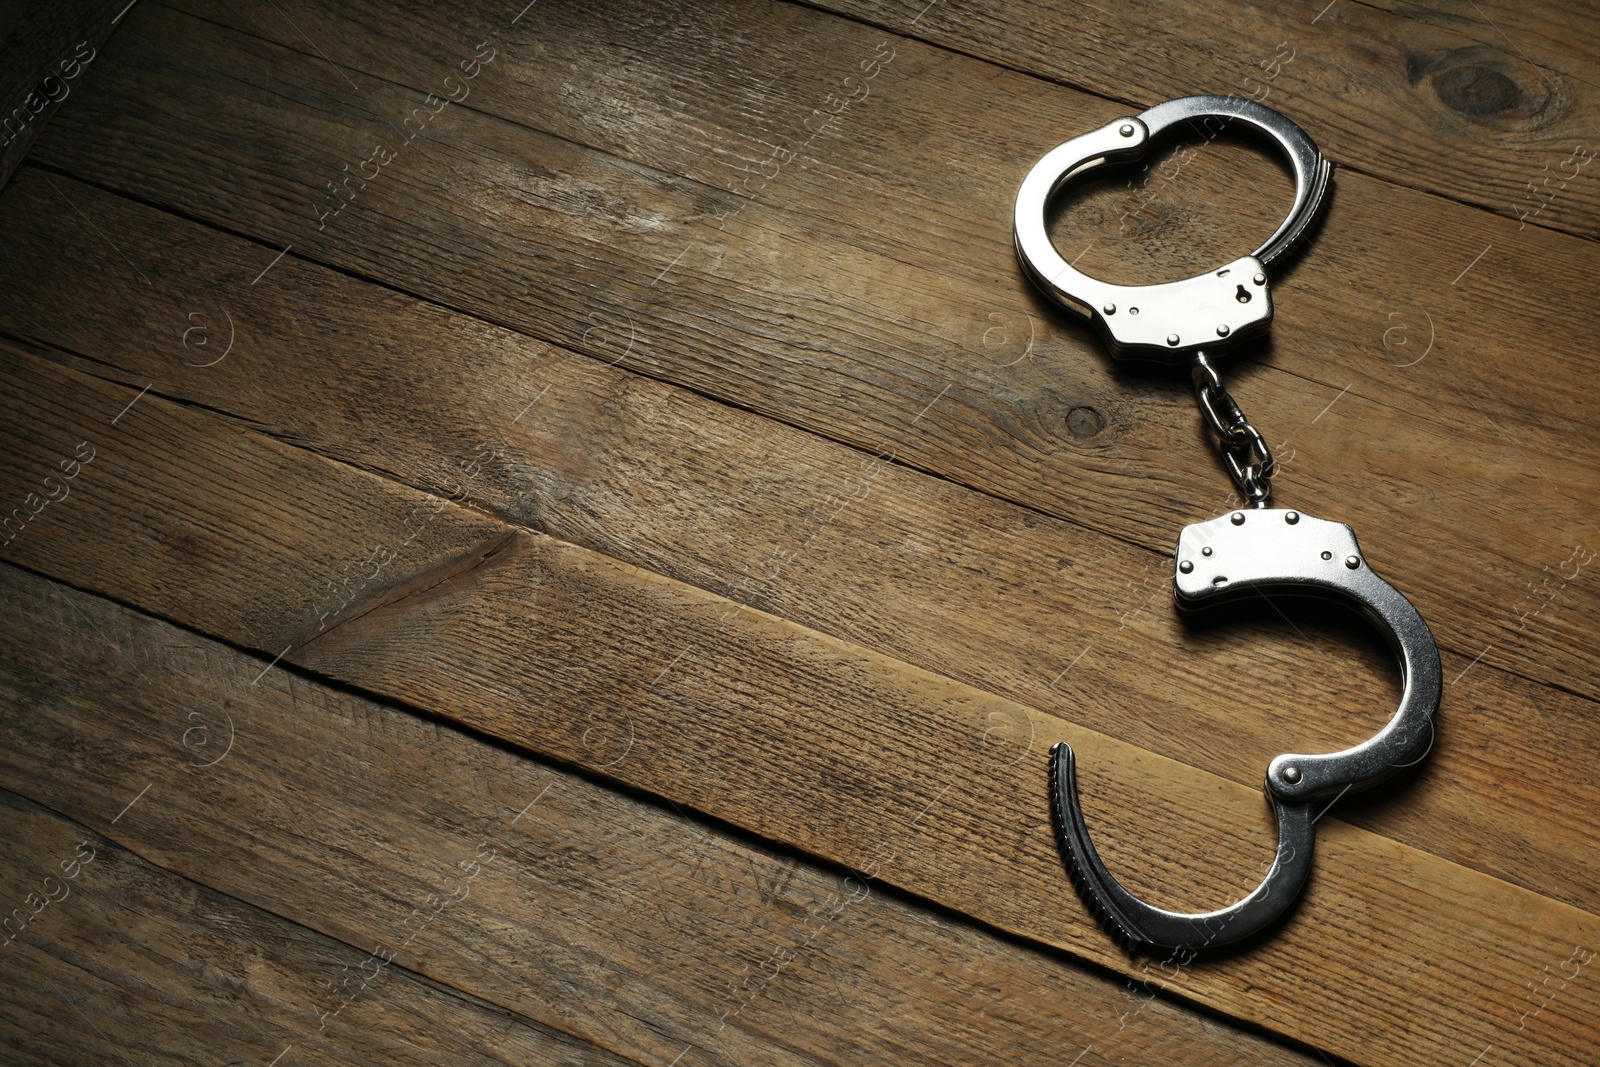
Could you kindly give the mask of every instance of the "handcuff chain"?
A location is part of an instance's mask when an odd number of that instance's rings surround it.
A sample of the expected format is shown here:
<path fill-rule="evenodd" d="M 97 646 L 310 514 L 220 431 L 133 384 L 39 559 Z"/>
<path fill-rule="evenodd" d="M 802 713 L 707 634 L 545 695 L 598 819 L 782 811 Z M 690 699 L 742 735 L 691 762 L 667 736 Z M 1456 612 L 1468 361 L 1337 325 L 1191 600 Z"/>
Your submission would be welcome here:
<path fill-rule="evenodd" d="M 1249 421 L 1225 387 L 1217 371 L 1203 351 L 1194 353 L 1191 369 L 1198 406 L 1235 483 L 1246 504 L 1254 509 L 1269 506 L 1275 462 L 1263 436 Z"/>

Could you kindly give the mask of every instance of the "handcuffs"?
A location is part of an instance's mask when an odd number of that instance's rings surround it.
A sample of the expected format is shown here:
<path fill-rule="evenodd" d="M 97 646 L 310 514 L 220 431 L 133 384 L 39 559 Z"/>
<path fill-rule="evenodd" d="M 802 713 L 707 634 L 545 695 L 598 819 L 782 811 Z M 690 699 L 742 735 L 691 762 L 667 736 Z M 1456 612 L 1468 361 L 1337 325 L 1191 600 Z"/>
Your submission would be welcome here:
<path fill-rule="evenodd" d="M 1198 404 L 1246 507 L 1182 529 L 1175 554 L 1175 600 L 1179 612 L 1195 612 L 1261 595 L 1307 595 L 1351 602 L 1384 634 L 1400 665 L 1404 686 L 1398 709 L 1377 734 L 1352 748 L 1325 754 L 1282 754 L 1269 763 L 1264 788 L 1275 813 L 1278 841 L 1273 864 L 1257 889 L 1227 907 L 1205 913 L 1177 913 L 1155 907 L 1129 892 L 1107 869 L 1090 838 L 1078 796 L 1074 752 L 1064 741 L 1053 746 L 1049 762 L 1052 817 L 1066 867 L 1095 918 L 1130 949 L 1169 948 L 1196 952 L 1238 941 L 1267 929 L 1293 905 L 1309 875 L 1315 839 L 1313 805 L 1374 784 L 1432 751 L 1432 720 L 1442 695 L 1441 663 L 1431 631 L 1409 600 L 1370 569 L 1349 526 L 1270 506 L 1274 462 L 1265 441 L 1224 388 L 1211 358 L 1219 349 L 1267 329 L 1274 313 L 1266 271 L 1307 236 L 1324 204 L 1333 168 L 1302 129 L 1274 109 L 1236 97 L 1198 96 L 1172 100 L 1068 141 L 1045 154 L 1022 182 L 1014 213 L 1018 260 L 1034 284 L 1057 303 L 1090 318 L 1114 358 L 1190 364 Z M 1285 154 L 1295 177 L 1295 201 L 1285 220 L 1256 252 L 1192 278 L 1153 285 L 1117 285 L 1089 277 L 1063 259 L 1046 234 L 1045 205 L 1061 188 L 1104 164 L 1135 159 L 1166 133 L 1186 123 L 1207 136 L 1236 121 L 1267 135 Z"/>

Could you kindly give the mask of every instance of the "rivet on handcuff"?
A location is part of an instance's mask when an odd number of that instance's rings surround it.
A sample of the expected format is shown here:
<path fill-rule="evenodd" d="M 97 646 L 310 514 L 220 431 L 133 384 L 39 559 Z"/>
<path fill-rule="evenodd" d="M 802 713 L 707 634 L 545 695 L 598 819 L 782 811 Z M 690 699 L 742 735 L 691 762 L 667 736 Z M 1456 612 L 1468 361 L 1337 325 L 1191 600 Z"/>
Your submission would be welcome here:
<path fill-rule="evenodd" d="M 1379 732 L 1363 743 L 1333 754 L 1282 754 L 1269 763 L 1264 789 L 1276 815 L 1278 841 L 1274 862 L 1259 886 L 1235 904 L 1206 913 L 1178 913 L 1156 908 L 1127 891 L 1105 867 L 1089 835 L 1078 797 L 1074 753 L 1065 742 L 1051 751 L 1050 786 L 1053 819 L 1066 866 L 1095 917 L 1131 949 L 1162 947 L 1197 951 L 1238 941 L 1271 926 L 1295 902 L 1310 872 L 1315 836 L 1312 804 L 1372 785 L 1426 755 L 1441 694 L 1441 666 L 1433 636 L 1412 603 L 1370 569 L 1349 526 L 1270 506 L 1274 461 L 1264 439 L 1228 393 L 1212 361 L 1220 349 L 1269 326 L 1273 311 L 1266 270 L 1305 237 L 1322 208 L 1333 168 L 1302 129 L 1273 109 L 1234 97 L 1199 96 L 1169 101 L 1066 142 L 1045 155 L 1027 175 L 1016 198 L 1015 237 L 1019 260 L 1032 281 L 1054 301 L 1091 318 L 1114 357 L 1189 363 L 1202 416 L 1247 507 L 1182 529 L 1176 550 L 1175 595 L 1178 610 L 1192 613 L 1257 595 L 1308 595 L 1353 602 L 1385 635 L 1400 664 L 1404 686 L 1399 708 Z M 1296 180 L 1295 202 L 1284 222 L 1255 253 L 1190 279 L 1153 285 L 1115 285 L 1087 277 L 1063 259 L 1046 235 L 1045 210 L 1052 195 L 1098 166 L 1137 158 L 1162 135 L 1187 122 L 1203 134 L 1202 122 L 1213 129 L 1236 121 L 1267 135 L 1285 152 Z"/>

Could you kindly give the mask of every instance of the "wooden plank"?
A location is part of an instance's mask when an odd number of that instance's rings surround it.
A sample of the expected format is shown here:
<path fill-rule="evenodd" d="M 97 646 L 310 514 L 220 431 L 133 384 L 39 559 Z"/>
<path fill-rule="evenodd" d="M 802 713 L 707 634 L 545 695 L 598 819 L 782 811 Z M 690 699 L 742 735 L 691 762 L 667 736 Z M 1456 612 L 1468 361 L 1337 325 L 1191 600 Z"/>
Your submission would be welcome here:
<path fill-rule="evenodd" d="M 276 161 L 280 143 L 304 144 L 309 159 L 357 159 L 394 127 L 374 114 L 410 114 L 412 93 L 353 71 L 359 103 L 333 69 L 171 13 L 150 11 L 131 27 L 124 64 L 107 70 L 160 104 L 128 117 L 109 94 L 86 98 L 42 149 L 44 160 L 501 323 L 812 429 L 1002 497 L 1166 551 L 1178 526 L 1218 507 L 1219 466 L 1199 440 L 1186 389 L 1112 371 L 1097 343 L 1039 306 L 1017 277 L 1005 220 L 1016 178 L 1063 126 L 1089 125 L 1115 113 L 1104 103 L 909 42 L 882 78 L 935 85 L 850 113 L 852 137 L 827 140 L 830 175 L 789 168 L 783 187 L 719 232 L 714 217 L 744 200 L 465 109 L 444 110 L 417 141 L 320 232 L 305 195 L 339 167 Z M 1551 579 L 1594 540 L 1582 503 L 1600 487 L 1590 412 L 1561 382 L 1579 375 L 1594 324 L 1589 282 L 1597 246 L 1534 227 L 1512 242 L 1513 223 L 1348 173 L 1311 264 L 1283 285 L 1271 365 L 1242 366 L 1236 391 L 1295 462 L 1279 483 L 1283 501 L 1353 524 L 1385 575 L 1414 598 L 1447 647 L 1595 697 L 1600 661 L 1588 633 L 1600 611 L 1593 584 Z M 1427 320 L 1439 341 L 1422 364 L 1403 368 L 1379 358 L 1401 324 Z M 871 54 L 880 34 L 829 20 L 826 28 L 789 19 L 836 55 Z M 1376 220 L 1439 252 L 1428 270 L 1374 252 L 1369 235 Z M 991 110 L 996 91 L 1018 106 L 1007 140 L 981 146 L 972 119 Z M 782 97 L 790 132 L 813 98 L 815 74 Z M 510 47 L 473 82 L 486 101 L 512 66 Z M 296 108 L 263 108 L 243 83 L 265 85 Z M 925 181 L 933 158 L 954 161 L 936 191 Z M 544 99 L 521 100 L 516 120 L 537 123 Z M 1520 356 L 1528 336 L 1544 338 L 1537 367 Z M 1490 242 L 1506 257 L 1464 273 Z M 1564 606 L 1526 625 L 1552 589 Z M 1221 182 L 1224 199 L 1249 200 L 1248 186 Z M 1547 452 L 1564 456 L 1559 479 L 1536 458 Z M 424 56 L 391 60 L 415 80 Z M 848 175 L 859 198 L 844 202 L 833 193 Z M 201 134 L 172 117 L 207 114 Z M 1523 279 L 1538 276 L 1543 297 L 1528 301 Z M 1370 346 L 1351 362 L 1352 335 Z"/>
<path fill-rule="evenodd" d="M 14 24 L 0 26 L 0 189 L 5 186 L 45 124 L 82 83 L 122 11 L 129 5 L 127 0 L 37 0 L 30 4 L 24 2 Z"/>
<path fill-rule="evenodd" d="M 853 668 L 818 680 L 827 659 L 763 618 L 730 636 L 724 601 L 666 586 L 640 591 L 628 567 L 568 557 L 579 550 L 519 541 L 482 568 L 478 590 L 450 589 L 401 613 L 383 608 L 322 635 L 298 656 L 308 666 L 428 707 L 459 699 L 469 676 L 453 664 L 475 655 L 474 671 L 500 679 L 501 692 L 474 691 L 472 720 L 499 736 L 543 747 L 560 746 L 571 727 L 529 719 L 520 700 L 502 695 L 519 668 L 538 680 L 572 669 L 565 650 L 584 647 L 586 694 L 563 718 L 591 706 L 595 689 L 616 702 L 601 718 L 609 734 L 630 733 L 641 765 L 627 772 L 631 782 L 708 811 L 733 792 L 754 799 L 739 820 L 757 832 L 864 863 L 893 846 L 897 883 L 989 921 L 1117 967 L 1124 960 L 1063 904 L 1060 864 L 1049 829 L 1039 759 L 996 767 L 989 732 L 1000 722 L 1015 736 L 1016 707 L 896 670 L 896 683 L 854 648 L 835 653 Z M 1175 981 L 1184 995 L 1353 1059 L 1372 1054 L 1374 1034 L 1386 1045 L 1383 1062 L 1438 1062 L 1500 1027 L 1477 1013 L 1503 995 L 1494 977 L 1526 969 L 1531 937 L 1545 959 L 1600 936 L 1600 920 L 1345 825 L 1322 829 L 1318 872 L 1301 912 L 1256 951 Z M 1192 911 L 1238 897 L 1264 871 L 1268 828 L 1249 818 L 1259 792 L 1202 777 L 1158 757 L 1029 713 L 1028 732 L 1042 748 L 1066 739 L 1106 776 L 1085 800 L 1106 858 L 1134 891 L 1167 907 Z M 555 651 L 542 658 L 513 635 L 580 613 L 609 630 L 646 622 L 623 645 L 630 652 L 642 640 L 660 651 L 661 674 L 640 671 L 636 652 L 615 657 L 574 634 L 549 634 Z M 1340 951 L 1353 937 L 1369 943 L 1369 955 L 1344 961 L 1336 974 L 1294 972 L 1289 963 Z M 1408 974 L 1405 994 L 1392 985 L 1404 959 L 1441 960 L 1434 975 Z M 1576 1020 L 1557 1040 L 1588 1048 L 1594 1023 Z M 1342 989 L 1339 1014 L 1311 1019 L 1329 1010 L 1316 996 L 1332 980 Z M 554 602 L 532 611 L 510 593 L 536 585 Z M 994 900 L 997 883 L 1009 889 L 1005 902 Z M 582 758 L 568 740 L 564 756 Z"/>
<path fill-rule="evenodd" d="M 523 50 L 508 46 L 470 87 L 475 108 L 738 196 L 718 231 L 747 237 L 782 206 L 775 228 L 791 225 L 788 211 L 825 221 L 831 237 L 845 230 L 852 245 L 948 273 L 961 272 L 983 287 L 1013 274 L 1009 218 L 1016 185 L 1046 146 L 1116 115 L 1121 108 L 907 41 L 784 4 L 748 5 L 735 12 L 643 3 L 550 12 Z M 1311 327 L 1333 327 L 1325 340 L 1348 352 L 1354 323 L 1386 338 L 1379 359 L 1338 356 L 1331 370 L 1321 335 L 1304 348 L 1322 354 L 1293 370 L 1339 389 L 1354 369 L 1378 397 L 1397 389 L 1439 407 L 1436 381 L 1391 373 L 1423 344 L 1402 352 L 1388 311 L 1404 311 L 1417 331 L 1427 306 L 1438 313 L 1460 271 L 1484 248 L 1463 242 L 1460 263 L 1419 277 L 1416 262 L 1439 258 L 1438 235 L 1453 230 L 1511 233 L 1476 213 L 1351 175 L 1346 180 L 1362 197 L 1355 215 L 1336 215 L 1313 251 L 1319 267 L 1335 278 L 1295 276 L 1279 314 L 1293 314 L 1302 283 L 1342 314 L 1305 316 Z M 1112 256 L 1090 247 L 1082 263 L 1110 273 L 1129 255 L 1150 280 L 1219 263 L 1261 240 L 1278 222 L 1283 208 L 1261 186 L 1287 187 L 1269 162 L 1213 150 L 1152 161 L 1152 172 L 1174 164 L 1182 181 L 1157 181 L 1159 213 L 1133 211 L 1119 181 L 1089 203 L 1106 215 L 1067 244 L 1079 250 L 1094 236 L 1116 250 Z M 1575 254 L 1593 260 L 1593 245 L 1558 240 L 1505 267 L 1495 255 L 1474 269 L 1490 288 L 1496 313 L 1468 323 L 1440 320 L 1446 347 L 1453 332 L 1470 331 L 1471 356 L 1518 352 L 1526 333 L 1500 332 L 1497 318 L 1524 313 L 1523 270 L 1536 259 L 1574 298 L 1584 290 L 1562 267 Z M 364 71 L 421 92 L 429 88 L 416 73 L 421 62 L 441 63 L 426 27 L 470 37 L 469 26 L 446 10 L 424 9 L 387 33 L 363 34 L 351 53 Z M 810 57 L 877 53 L 884 40 L 884 62 L 858 102 L 817 140 L 807 107 L 837 87 Z M 276 20 L 256 20 L 190 0 L 210 18 L 235 23 L 295 51 L 307 47 Z M 679 35 L 707 41 L 713 51 L 686 68 L 679 38 L 655 30 L 669 19 L 682 23 Z M 311 8 L 314 27 L 337 34 L 348 8 Z M 1394 231 L 1391 255 L 1377 255 L 1367 240 L 1378 224 Z M 1497 357 L 1496 372 L 1519 384 L 1527 361 Z M 1570 402 L 1561 396 L 1538 396 L 1530 409 L 1554 415 Z M 990 120 L 998 99 L 1014 112 L 1014 124 L 996 129 Z M 1552 342 L 1559 308 L 1539 306 L 1536 311 Z M 795 156 L 767 181 L 777 147 Z M 1026 300 L 993 301 L 1006 313 L 1036 308 Z M 1349 300 L 1351 286 L 1387 309 Z M 996 357 L 994 348 L 969 343 L 970 355 Z M 1582 308 L 1574 321 L 1592 331 L 1594 316 Z M 938 70 L 937 92 L 920 88 L 932 70 Z M 992 322 L 980 314 L 983 326 L 963 341 L 979 340 Z M 566 90 L 579 80 L 592 87 L 580 95 Z M 1098 349 L 1085 346 L 1083 358 L 1098 362 Z M 1549 358 L 1563 359 L 1563 347 L 1552 343 Z M 838 195 L 849 180 L 853 197 Z"/>
<path fill-rule="evenodd" d="M 8 1064 L 107 1064 L 166 1062 L 393 1064 L 514 1064 L 615 1065 L 630 1062 L 537 1026 L 499 1007 L 423 979 L 366 948 L 351 947 L 180 876 L 86 827 L 10 792 L 0 790 L 9 846 L 0 866 L 8 906 L 20 904 L 32 918 L 0 951 L 0 972 L 7 990 L 0 1017 Z M 334 1002 L 349 975 L 353 991 L 382 978 L 381 995 L 368 994 L 323 1021 L 318 1008 Z M 48 582 L 26 578 L 43 602 L 67 594 L 88 612 L 96 609 L 91 597 L 50 591 Z M 45 750 L 21 778 L 34 787 L 41 766 L 59 765 L 59 754 Z M 113 740 L 106 746 L 112 769 L 126 751 Z M 104 685 L 98 695 L 108 707 L 118 702 L 118 690 Z M 121 660 L 125 686 L 143 683 Z M 50 901 L 33 913 L 23 894 Z M 25 734 L 22 718 L 8 712 L 9 724 Z M 95 812 L 102 825 L 114 808 Z M 63 672 L 50 680 L 71 687 Z M 95 795 L 102 805 L 123 799 Z"/>
<path fill-rule="evenodd" d="M 1596 104 L 1595 21 L 1558 4 L 1479 3 L 1474 0 L 1432 0 L 1428 4 L 1318 2 L 1306 5 L 1242 5 L 1220 8 L 1141 3 L 1094 7 L 1019 0 L 978 7 L 908 0 L 887 4 L 834 0 L 820 6 L 955 50 L 1144 107 L 1194 93 L 1230 93 L 1294 112 L 1315 128 L 1324 152 L 1394 183 L 1444 194 L 1527 223 L 1590 236 L 1600 232 L 1600 184 L 1594 180 L 1600 129 L 1591 118 Z"/>
<path fill-rule="evenodd" d="M 1314 1064 L 1321 1060 L 1193 1014 L 1148 992 L 909 902 L 873 882 L 784 854 L 447 727 L 277 667 L 253 684 L 267 661 L 8 566 L 0 566 L 0 703 L 9 741 L 0 753 L 0 781 L 38 797 L 59 815 L 0 791 L 19 854 L 52 857 L 88 836 L 97 855 L 78 893 L 0 952 L 0 970 L 47 1021 L 61 1013 L 39 975 L 76 999 L 87 989 L 122 989 L 122 1002 L 86 1009 L 107 1041 L 170 1039 L 168 1049 L 130 1048 L 144 1057 L 266 1063 L 290 1043 L 283 1066 L 314 1061 L 679 1063 L 1006 1062 L 1051 1065 L 1094 1045 L 1079 1063 L 1140 1062 Z M 172 1006 L 166 1030 L 139 1024 L 153 999 Z M 424 928 L 412 922 L 430 895 L 450 901 Z M 33 885 L 34 872 L 0 867 L 0 886 Z M 322 1018 L 348 995 L 337 988 L 348 972 L 353 1003 Z M 80 1026 L 38 1024 L 58 1041 Z M 111 822 L 136 792 L 140 803 Z"/>
<path fill-rule="evenodd" d="M 816 5 L 887 31 L 1143 108 L 1180 95 L 1227 92 L 1285 109 L 1309 127 L 1330 157 L 1399 185 L 1465 200 L 1524 223 L 1592 236 L 1600 226 L 1600 195 L 1595 180 L 1597 128 L 1591 118 L 1598 23 L 1553 4 L 1451 2 L 1217 9 L 1141 4 L 1095 9 L 1019 0 L 979 8 L 914 0 L 893 4 L 840 0 Z M 780 5 L 746 5 L 745 12 L 656 0 L 530 12 L 525 36 L 508 34 L 504 58 L 522 94 L 540 100 L 540 126 L 629 157 L 641 148 L 755 172 L 771 157 L 773 144 L 754 139 L 747 157 L 738 131 L 682 120 L 707 97 L 750 96 L 762 111 L 775 93 L 773 73 L 816 67 L 815 27 L 833 22 Z M 396 15 L 371 2 L 350 8 L 315 0 L 298 5 L 295 19 L 310 39 L 336 42 L 341 64 L 393 78 L 395 56 L 423 47 L 437 64 L 451 61 L 430 42 L 496 32 L 490 17 L 436 2 Z M 309 51 L 286 36 L 277 15 L 200 0 L 177 0 L 175 7 Z M 1003 142 L 1015 115 L 998 108 L 986 116 L 989 137 Z M 347 32 L 352 20 L 370 29 L 359 36 Z M 574 69 L 592 75 L 575 84 Z M 679 147 L 666 146 L 668 129 Z"/>
<path fill-rule="evenodd" d="M 26 175 L 0 209 L 0 227 L 16 240 L 9 278 L 36 330 L 53 343 L 86 354 L 79 367 L 217 409 L 277 437 L 446 495 L 457 457 L 476 453 L 487 427 L 501 458 L 483 468 L 472 498 L 498 515 L 887 654 L 1255 788 L 1268 760 L 1283 750 L 1331 751 L 1369 736 L 1396 702 L 1389 653 L 1375 640 L 1352 645 L 1349 625 L 1302 615 L 1207 631 L 1187 630 L 1167 605 L 1170 559 L 862 456 L 848 448 L 395 294 L 387 294 L 289 256 L 273 267 L 272 289 L 247 285 L 262 253 L 248 243 L 57 178 L 60 186 L 133 247 L 171 248 L 144 293 L 113 286 L 94 309 L 57 309 L 48 299 L 101 254 L 96 237 L 67 217 L 54 194 Z M 1586 909 L 1600 908 L 1600 854 L 1574 846 L 1600 799 L 1594 779 L 1570 775 L 1565 752 L 1600 750 L 1592 702 L 1530 683 L 1465 654 L 1450 658 L 1441 743 L 1416 779 L 1340 809 L 1354 824 Z M 175 368 L 172 331 L 186 307 L 228 308 L 247 339 L 213 368 Z M 330 337 L 363 339 L 327 351 L 306 347 L 304 320 Z M 425 378 L 412 372 L 415 351 L 436 353 Z M 1128 671 L 1127 663 L 1174 663 L 1173 671 Z"/>
<path fill-rule="evenodd" d="M 1138 966 L 1113 949 L 1071 899 L 1049 830 L 1039 761 L 1026 754 L 1069 739 L 1104 775 L 1086 794 L 1106 855 L 1136 889 L 1176 908 L 1224 900 L 1255 879 L 1269 834 L 1259 793 L 1004 700 L 572 545 L 517 531 L 472 566 L 348 618 L 287 657 L 337 678 L 407 701 L 860 870 L 1002 928 L 1128 972 Z M 1258 951 L 1159 978 L 1182 995 L 1359 1062 L 1433 1063 L 1505 1038 L 1516 1015 L 1513 982 L 1600 936 L 1600 918 L 1341 823 L 1322 829 L 1321 862 L 1303 907 Z M 147 461 L 170 488 L 158 497 L 75 494 L 74 525 L 163 530 L 189 525 L 188 502 L 249 495 L 216 475 L 227 466 L 171 463 L 217 435 L 212 416 L 147 396 L 145 416 L 165 428 Z M 38 420 L 27 433 L 48 441 L 84 419 L 62 412 L 68 398 L 87 413 L 134 393 L 17 355 L 8 382 L 17 411 Z M 28 566 L 136 604 L 162 601 L 163 574 L 114 565 L 123 554 L 37 537 Z M 240 642 L 251 566 L 241 558 L 235 575 L 195 574 L 186 624 Z M 1594 1001 L 1573 997 L 1546 1011 L 1538 1042 L 1507 1053 L 1506 1064 L 1582 1053 L 1599 1018 Z M 297 489 L 308 512 L 320 496 L 351 510 L 368 477 L 307 456 Z M 225 431 L 232 448 L 276 454 L 282 449 L 247 431 Z M 303 575 L 340 546 L 312 548 L 308 562 L 284 570 Z M 997 724 L 1017 740 L 996 750 Z M 1366 952 L 1351 953 L 1352 937 L 1366 938 Z M 238 523 L 262 523 L 237 507 Z M 1294 962 L 1324 960 L 1314 973 Z"/>
<path fill-rule="evenodd" d="M 143 606 L 176 618 L 207 619 L 214 583 L 252 575 L 229 638 L 278 655 L 381 597 L 404 596 L 420 583 L 434 582 L 475 564 L 505 538 L 501 524 L 438 497 L 425 498 L 374 475 L 366 475 L 284 444 L 240 451 L 232 445 L 240 430 L 218 421 L 190 424 L 168 405 L 152 404 L 144 389 L 75 396 L 63 391 L 61 378 L 25 357 L 6 368 L 14 387 L 6 413 L 7 507 L 2 531 L 6 559 L 38 567 L 63 554 L 81 553 L 103 567 L 120 568 L 130 559 L 156 580 Z M 182 523 L 148 525 L 132 517 L 168 508 L 174 470 L 203 468 L 217 479 L 217 491 L 185 500 Z M 362 487 L 348 498 L 303 494 L 300 486 L 317 476 L 346 480 L 354 474 Z M 99 499 L 106 521 L 80 526 L 85 497 Z M 375 528 L 393 531 L 378 545 L 361 540 Z M 193 451 L 173 451 L 172 441 L 182 439 Z"/>

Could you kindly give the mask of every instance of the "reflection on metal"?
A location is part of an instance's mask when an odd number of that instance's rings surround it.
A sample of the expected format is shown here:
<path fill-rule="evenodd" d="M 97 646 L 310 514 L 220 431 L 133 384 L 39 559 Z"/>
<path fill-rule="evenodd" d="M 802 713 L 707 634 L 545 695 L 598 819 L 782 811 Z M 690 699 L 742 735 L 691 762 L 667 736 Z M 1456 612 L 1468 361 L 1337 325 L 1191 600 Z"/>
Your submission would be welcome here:
<path fill-rule="evenodd" d="M 1188 914 L 1162 910 L 1132 895 L 1105 867 L 1090 837 L 1078 797 L 1075 754 L 1065 742 L 1053 746 L 1050 761 L 1052 811 L 1063 858 L 1081 894 L 1099 921 L 1131 948 L 1160 947 L 1197 951 L 1238 941 L 1272 926 L 1296 900 L 1310 871 L 1318 814 L 1344 793 L 1367 787 L 1425 757 L 1434 743 L 1433 722 L 1442 691 L 1440 659 L 1431 632 L 1410 601 L 1370 569 L 1349 526 L 1270 506 L 1274 463 L 1265 441 L 1226 390 L 1212 362 L 1215 353 L 1269 327 L 1274 312 L 1266 271 L 1308 235 L 1325 202 L 1332 168 L 1303 130 L 1275 110 L 1234 97 L 1198 96 L 1168 102 L 1066 142 L 1045 155 L 1026 177 L 1016 200 L 1015 235 L 1018 258 L 1031 280 L 1054 301 L 1091 319 L 1114 357 L 1189 364 L 1201 412 L 1246 508 L 1184 529 L 1179 539 L 1174 570 L 1178 610 L 1192 613 L 1244 599 L 1289 595 L 1331 598 L 1352 604 L 1382 631 L 1399 661 L 1404 684 L 1400 707 L 1376 736 L 1334 754 L 1281 754 L 1269 764 L 1265 787 L 1277 821 L 1278 847 L 1265 879 L 1243 899 L 1216 911 Z M 1121 286 L 1089 278 L 1063 259 L 1046 234 L 1045 209 L 1051 197 L 1097 166 L 1138 158 L 1162 135 L 1185 123 L 1209 138 L 1236 121 L 1267 135 L 1285 153 L 1295 177 L 1295 200 L 1279 228 L 1252 254 L 1194 278 L 1153 285 Z"/>

